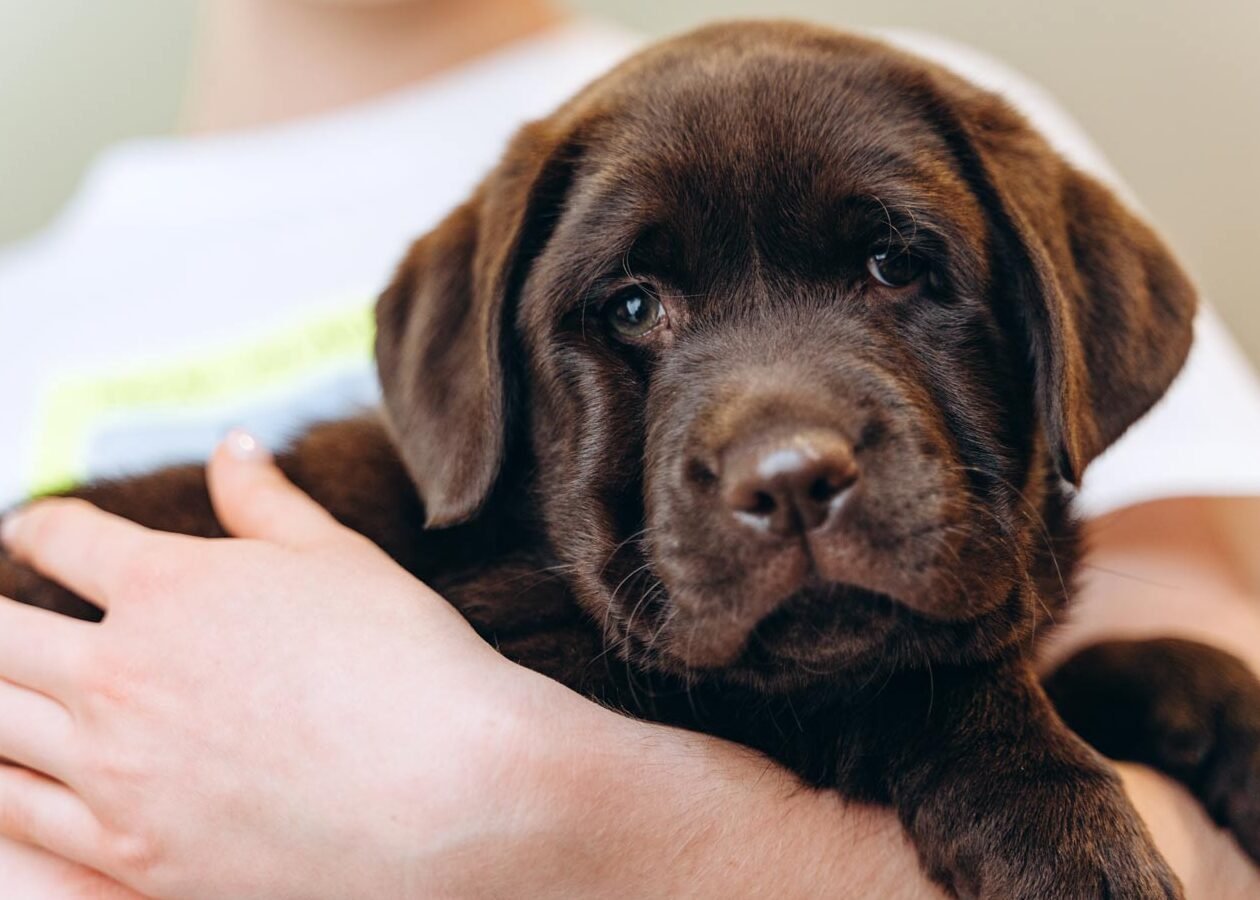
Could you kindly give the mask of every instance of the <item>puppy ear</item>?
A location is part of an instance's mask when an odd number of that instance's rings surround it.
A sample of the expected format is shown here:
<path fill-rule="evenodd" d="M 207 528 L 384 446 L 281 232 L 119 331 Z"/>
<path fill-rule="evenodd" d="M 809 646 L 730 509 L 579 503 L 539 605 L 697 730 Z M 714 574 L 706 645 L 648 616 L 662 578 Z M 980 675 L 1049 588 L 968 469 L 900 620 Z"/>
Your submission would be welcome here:
<path fill-rule="evenodd" d="M 1078 485 L 1086 466 L 1116 440 L 1161 397 L 1183 365 L 1192 341 L 1196 291 L 1164 243 L 1147 224 L 1131 213 L 1107 187 L 1070 166 L 1005 101 L 989 93 L 956 83 L 949 93 L 961 98 L 959 122 L 965 137 L 964 164 L 995 221 L 997 276 L 1014 287 L 1015 317 L 1022 322 L 1035 372 L 1036 399 L 1049 442 L 1064 478 Z"/>
<path fill-rule="evenodd" d="M 377 305 L 376 357 L 388 426 L 403 460 L 423 499 L 428 527 L 443 527 L 469 519 L 486 502 L 503 466 L 509 442 L 511 356 L 515 345 L 510 336 L 516 296 L 532 259 L 546 242 L 571 175 L 574 158 L 551 137 L 546 121 L 525 127 L 512 142 L 501 163 L 466 202 L 412 246 Z"/>

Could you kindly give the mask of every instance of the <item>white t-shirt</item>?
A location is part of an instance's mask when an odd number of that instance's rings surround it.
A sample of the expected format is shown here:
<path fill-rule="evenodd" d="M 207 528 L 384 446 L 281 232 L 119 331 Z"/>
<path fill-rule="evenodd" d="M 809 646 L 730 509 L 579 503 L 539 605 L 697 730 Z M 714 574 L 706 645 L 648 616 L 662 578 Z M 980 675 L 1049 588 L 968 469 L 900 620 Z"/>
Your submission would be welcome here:
<path fill-rule="evenodd" d="M 35 491 L 205 457 L 228 428 L 242 424 L 275 446 L 310 421 L 343 415 L 377 401 L 370 360 L 372 303 L 410 240 L 432 227 L 473 189 L 520 123 L 545 114 L 641 43 L 635 35 L 587 22 L 558 28 L 408 90 L 333 115 L 226 136 L 135 141 L 113 148 L 94 165 L 74 202 L 46 232 L 0 254 L 0 332 L 5 338 L 0 418 L 10 430 L 0 443 L 0 508 Z M 1260 384 L 1213 314 L 1202 314 L 1191 363 L 1163 403 L 1090 469 L 1080 501 L 1093 514 L 1148 499 L 1185 494 L 1260 494 Z M 1077 165 L 1119 184 L 1085 136 L 1044 94 L 990 60 L 932 37 L 902 33 L 885 35 L 1011 97 Z"/>

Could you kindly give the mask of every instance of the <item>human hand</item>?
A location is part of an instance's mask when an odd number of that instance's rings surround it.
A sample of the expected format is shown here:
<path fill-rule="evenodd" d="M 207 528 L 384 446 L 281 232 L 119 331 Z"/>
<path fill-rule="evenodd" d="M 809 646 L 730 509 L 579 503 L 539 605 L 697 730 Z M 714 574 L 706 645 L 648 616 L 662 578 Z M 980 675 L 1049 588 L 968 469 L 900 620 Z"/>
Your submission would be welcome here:
<path fill-rule="evenodd" d="M 516 667 L 494 652 L 449 605 L 291 486 L 265 458 L 237 458 L 222 448 L 209 465 L 209 483 L 222 522 L 239 540 L 203 540 L 152 532 L 73 500 L 42 501 L 4 522 L 5 544 L 13 556 L 97 603 L 107 614 L 97 626 L 0 599 L 0 755 L 30 768 L 0 767 L 0 830 L 151 895 L 172 897 L 413 896 L 449 892 L 477 861 L 483 877 L 493 880 L 496 865 L 509 866 L 511 852 L 488 852 L 509 827 L 525 832 L 554 806 L 533 803 L 521 771 L 536 777 L 543 767 L 528 765 L 550 716 L 581 726 L 584 713 L 613 716 L 543 677 Z"/>
<path fill-rule="evenodd" d="M 1043 669 L 1049 671 L 1077 650 L 1098 641 L 1173 636 L 1199 640 L 1235 654 L 1260 674 L 1260 568 L 1254 548 L 1260 529 L 1260 498 L 1178 498 L 1158 501 L 1123 509 L 1086 523 L 1085 540 L 1087 550 L 1069 618 L 1042 649 Z"/>

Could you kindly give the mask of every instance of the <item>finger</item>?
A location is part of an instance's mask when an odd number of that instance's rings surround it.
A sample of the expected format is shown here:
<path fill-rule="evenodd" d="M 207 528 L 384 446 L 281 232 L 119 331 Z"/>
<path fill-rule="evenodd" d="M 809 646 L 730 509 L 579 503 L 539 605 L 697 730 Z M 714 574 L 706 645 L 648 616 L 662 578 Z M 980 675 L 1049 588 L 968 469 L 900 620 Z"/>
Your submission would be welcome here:
<path fill-rule="evenodd" d="M 73 736 L 73 718 L 64 706 L 47 696 L 0 680 L 0 759 L 13 761 L 59 780 L 66 780 L 69 773 L 69 750 Z"/>
<path fill-rule="evenodd" d="M 239 537 L 260 539 L 294 547 L 315 545 L 337 537 L 346 531 L 330 514 L 289 481 L 276 465 L 270 453 L 248 432 L 236 430 L 229 435 L 211 458 L 208 469 L 208 484 L 216 513 L 228 532 Z"/>
<path fill-rule="evenodd" d="M 105 869 L 102 864 L 103 832 L 101 825 L 86 804 L 66 786 L 37 773 L 14 766 L 0 765 L 0 835 L 41 848 L 61 857 L 95 869 Z"/>
<path fill-rule="evenodd" d="M 0 884 L 4 884 L 4 900 L 48 900 L 51 896 L 61 900 L 145 900 L 142 896 L 97 871 L 53 855 L 49 851 L 0 837 Z"/>
<path fill-rule="evenodd" d="M 0 881 L 4 886 L 4 900 L 108 900 L 145 900 L 141 895 L 100 873 L 32 846 L 0 837 Z"/>
<path fill-rule="evenodd" d="M 108 606 L 108 586 L 121 560 L 127 559 L 141 547 L 146 538 L 152 539 L 154 533 L 137 524 L 105 512 L 85 501 L 73 498 L 54 498 L 39 501 L 6 516 L 0 534 L 6 548 L 14 558 L 104 609 Z"/>
<path fill-rule="evenodd" d="M 76 664 L 94 625 L 0 597 L 0 678 L 61 700 L 66 690 L 71 689 Z"/>

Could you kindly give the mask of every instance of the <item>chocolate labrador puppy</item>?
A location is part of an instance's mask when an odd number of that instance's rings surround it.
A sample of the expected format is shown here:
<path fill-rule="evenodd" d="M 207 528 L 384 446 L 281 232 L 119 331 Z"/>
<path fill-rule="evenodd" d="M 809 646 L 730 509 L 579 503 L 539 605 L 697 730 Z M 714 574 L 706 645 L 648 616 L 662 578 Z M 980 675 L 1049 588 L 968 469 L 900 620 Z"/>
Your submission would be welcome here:
<path fill-rule="evenodd" d="M 764 750 L 816 785 L 896 808 L 929 876 L 958 895 L 997 898 L 1176 898 L 1182 891 L 1099 753 L 1148 762 L 1184 781 L 1255 856 L 1260 848 L 1260 685 L 1237 660 L 1181 640 L 1115 644 L 1089 649 L 1042 686 L 1031 668 L 1034 643 L 1066 609 L 1079 548 L 1066 487 L 1162 395 L 1190 346 L 1196 293 L 1162 242 L 1103 186 L 1069 166 L 1005 102 L 936 67 L 872 41 L 792 23 L 720 24 L 648 49 L 593 84 L 548 118 L 525 127 L 475 194 L 413 247 L 377 307 L 384 416 L 316 426 L 279 460 L 294 482 L 442 592 L 508 656 L 632 713 L 716 733 Z M 198 466 L 82 488 L 77 495 L 155 528 L 219 536 Z M 0 591 L 88 618 L 100 612 L 11 562 L 0 561 Z"/>

